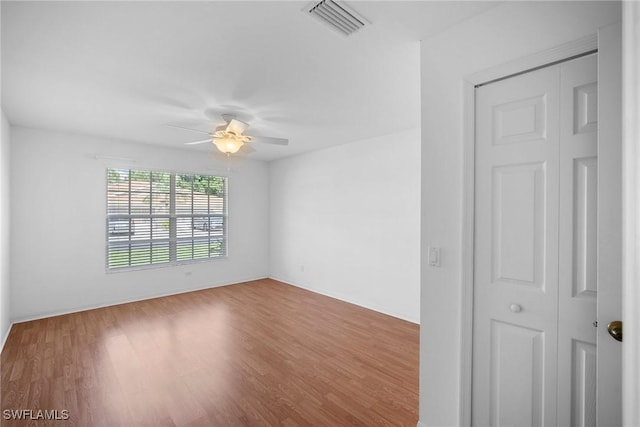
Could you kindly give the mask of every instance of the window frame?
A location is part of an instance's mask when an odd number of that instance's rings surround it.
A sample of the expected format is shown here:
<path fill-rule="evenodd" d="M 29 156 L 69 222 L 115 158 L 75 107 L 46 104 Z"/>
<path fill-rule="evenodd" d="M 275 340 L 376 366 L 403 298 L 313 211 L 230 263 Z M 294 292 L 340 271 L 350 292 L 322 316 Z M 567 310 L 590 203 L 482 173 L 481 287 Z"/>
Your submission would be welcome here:
<path fill-rule="evenodd" d="M 105 267 L 106 273 L 111 273 L 176 266 L 180 265 L 215 261 L 228 258 L 228 201 L 229 177 L 224 175 L 146 168 L 107 166 L 105 172 Z M 178 212 L 176 201 L 176 195 L 179 191 L 176 181 L 177 176 L 196 176 L 223 179 L 223 195 L 219 196 L 223 204 L 221 213 L 213 213 L 209 197 L 207 198 L 208 214 L 194 212 L 194 190 L 192 186 L 190 193 L 191 208 L 189 213 Z M 128 185 L 126 192 L 128 196 L 127 207 L 129 214 L 114 213 L 109 213 L 110 203 L 109 199 L 110 189 L 109 174 L 111 170 L 126 172 Z M 133 233 L 127 231 L 128 238 L 119 242 L 111 240 L 110 221 L 115 220 L 134 221 L 139 219 L 149 221 L 149 237 L 145 239 L 132 240 Z M 150 174 L 149 191 L 149 214 L 132 213 L 131 196 L 134 192 L 140 194 L 147 192 L 132 191 L 132 184 L 131 171 Z M 222 224 L 221 233 L 214 236 L 209 226 L 206 236 L 196 236 L 194 222 L 195 218 L 207 218 L 207 222 L 211 223 L 213 218 L 221 218 Z M 114 243 L 121 243 L 128 246 L 128 264 L 123 266 L 110 266 L 110 249 Z M 146 246 L 150 249 L 149 262 L 132 265 L 131 244 L 135 242 Z M 153 214 L 153 194 L 167 194 L 169 198 L 169 213 Z M 154 192 L 153 187 L 152 173 L 161 174 L 167 174 L 169 178 L 169 193 Z M 153 238 L 153 223 L 157 220 L 169 220 L 168 238 Z M 168 261 L 153 262 L 153 244 L 168 245 Z M 195 257 L 195 252 L 194 244 L 197 239 L 206 239 L 209 252 L 209 256 L 203 256 Z M 189 219 L 190 237 L 178 237 L 178 219 Z M 178 254 L 180 243 L 191 243 L 191 258 L 180 259 Z M 221 244 L 220 255 L 211 256 L 211 246 L 217 239 Z"/>

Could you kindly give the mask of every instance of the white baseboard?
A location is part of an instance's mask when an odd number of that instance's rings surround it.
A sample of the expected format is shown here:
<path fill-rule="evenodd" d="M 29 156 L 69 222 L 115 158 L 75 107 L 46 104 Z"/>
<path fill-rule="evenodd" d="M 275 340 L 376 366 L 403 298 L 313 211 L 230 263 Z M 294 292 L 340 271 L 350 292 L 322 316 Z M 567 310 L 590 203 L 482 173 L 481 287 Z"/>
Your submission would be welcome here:
<path fill-rule="evenodd" d="M 368 304 L 361 303 L 343 295 L 321 291 L 310 287 L 272 276 L 271 279 L 293 286 L 342 301 L 380 313 L 416 324 L 420 322 L 409 318 L 405 315 L 389 311 L 385 309 Z"/>
<path fill-rule="evenodd" d="M 193 288 L 172 292 L 164 293 L 155 295 L 135 297 L 134 298 L 110 302 L 103 304 L 99 304 L 80 307 L 67 310 L 54 311 L 54 312 L 39 314 L 14 319 L 12 324 L 25 322 L 74 313 L 113 306 L 159 298 L 203 290 L 232 285 L 259 280 L 267 279 L 267 277 L 260 277 L 256 278 L 248 278 L 228 283 L 224 283 L 213 285 L 212 284 L 197 286 Z"/>
<path fill-rule="evenodd" d="M 443 424 L 441 425 L 434 425 L 434 427 L 460 427 L 460 425 L 458 424 L 454 424 L 446 425 L 448 424 Z M 427 427 L 427 425 L 418 420 L 417 427 Z"/>

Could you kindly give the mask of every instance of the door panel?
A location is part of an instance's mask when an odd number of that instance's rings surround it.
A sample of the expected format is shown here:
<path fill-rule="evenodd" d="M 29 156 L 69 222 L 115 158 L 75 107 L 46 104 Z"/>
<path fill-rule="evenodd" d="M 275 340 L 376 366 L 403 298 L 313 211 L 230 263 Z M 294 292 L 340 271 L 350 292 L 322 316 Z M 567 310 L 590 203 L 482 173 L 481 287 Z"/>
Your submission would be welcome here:
<path fill-rule="evenodd" d="M 495 145 L 514 143 L 540 139 L 545 137 L 546 131 L 546 100 L 544 96 L 536 96 L 526 99 L 521 99 L 494 106 L 494 112 L 493 116 L 494 122 L 493 136 Z"/>
<path fill-rule="evenodd" d="M 474 337 L 472 418 L 474 426 L 502 425 L 517 426 L 552 426 L 556 421 L 557 329 L 558 240 L 559 83 L 558 69 L 542 69 L 537 71 L 481 87 L 476 92 L 476 219 L 474 307 Z"/>
<path fill-rule="evenodd" d="M 542 426 L 544 417 L 544 375 L 543 350 L 545 346 L 545 332 L 493 320 L 491 324 L 491 349 L 492 359 L 490 379 L 491 383 L 491 400 L 490 425 L 495 427 L 522 425 L 522 420 L 529 420 L 528 426 Z"/>
<path fill-rule="evenodd" d="M 594 55 L 568 62 L 559 65 L 561 98 L 560 149 L 559 258 L 558 335 L 558 426 L 595 426 L 595 396 L 589 388 L 596 383 L 595 365 L 585 362 L 586 354 L 591 355 L 588 359 L 595 364 L 596 334 L 597 267 L 597 56 Z M 591 396 L 590 405 L 581 396 Z M 581 363 L 576 368 L 573 363 Z"/>
<path fill-rule="evenodd" d="M 571 403 L 571 423 L 565 425 L 578 426 L 596 426 L 596 345 L 591 343 L 584 342 L 576 340 L 572 340 L 572 361 L 573 369 L 572 373 L 571 394 L 572 398 Z M 563 425 L 563 421 L 559 421 L 559 425 Z"/>
<path fill-rule="evenodd" d="M 498 166 L 493 168 L 493 222 L 493 283 L 501 282 L 508 286 L 515 285 L 527 285 L 542 289 L 544 284 L 544 249 L 543 240 L 545 223 L 544 218 L 544 185 L 546 176 L 544 162 L 518 165 Z"/>
<path fill-rule="evenodd" d="M 595 299 L 597 290 L 597 269 L 596 258 L 597 252 L 596 241 L 597 235 L 596 231 L 597 185 L 597 157 L 592 157 L 574 159 L 573 170 L 574 200 L 572 218 L 574 218 L 572 244 L 574 252 L 572 278 L 572 297 Z"/>

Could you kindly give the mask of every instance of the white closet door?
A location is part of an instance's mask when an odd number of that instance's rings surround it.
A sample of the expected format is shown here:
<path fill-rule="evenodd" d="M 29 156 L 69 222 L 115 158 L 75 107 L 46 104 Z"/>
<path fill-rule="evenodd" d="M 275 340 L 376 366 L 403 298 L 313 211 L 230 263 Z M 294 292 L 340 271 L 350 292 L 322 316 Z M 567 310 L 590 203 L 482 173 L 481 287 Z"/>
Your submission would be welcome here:
<path fill-rule="evenodd" d="M 597 284 L 597 196 L 598 174 L 597 147 L 598 106 L 597 65 L 597 56 L 593 55 L 582 59 L 568 62 L 560 66 L 561 115 L 560 126 L 560 139 L 559 272 L 558 352 L 558 426 L 596 426 L 596 383 L 597 349 L 596 342 L 597 330 L 594 324 L 596 320 Z"/>
<path fill-rule="evenodd" d="M 474 291 L 473 380 L 472 414 L 474 426 L 555 426 L 558 401 L 556 382 L 558 366 L 558 261 L 560 75 L 558 67 L 549 67 L 481 87 L 476 92 L 476 225 Z"/>
<path fill-rule="evenodd" d="M 597 245 L 598 180 L 597 139 L 598 114 L 597 57 L 592 55 L 480 87 L 476 93 L 476 226 L 474 304 L 473 421 L 476 426 L 596 426 L 596 359 Z"/>

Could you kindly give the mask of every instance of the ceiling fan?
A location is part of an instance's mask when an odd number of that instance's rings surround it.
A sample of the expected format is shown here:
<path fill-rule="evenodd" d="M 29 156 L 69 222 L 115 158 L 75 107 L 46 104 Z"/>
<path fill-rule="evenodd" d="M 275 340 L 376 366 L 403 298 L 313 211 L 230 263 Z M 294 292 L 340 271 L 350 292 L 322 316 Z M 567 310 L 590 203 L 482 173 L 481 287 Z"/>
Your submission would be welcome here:
<path fill-rule="evenodd" d="M 288 140 L 283 138 L 277 138 L 245 135 L 244 132 L 250 125 L 237 119 L 234 114 L 222 114 L 222 118 L 225 120 L 225 124 L 217 126 L 213 132 L 205 132 L 201 130 L 184 127 L 176 125 L 167 125 L 175 128 L 184 129 L 207 134 L 209 137 L 206 139 L 185 143 L 185 145 L 194 145 L 209 142 L 213 143 L 220 151 L 228 156 L 237 152 L 242 148 L 246 152 L 251 152 L 256 150 L 246 144 L 254 142 L 265 143 L 280 145 L 288 145 Z"/>

